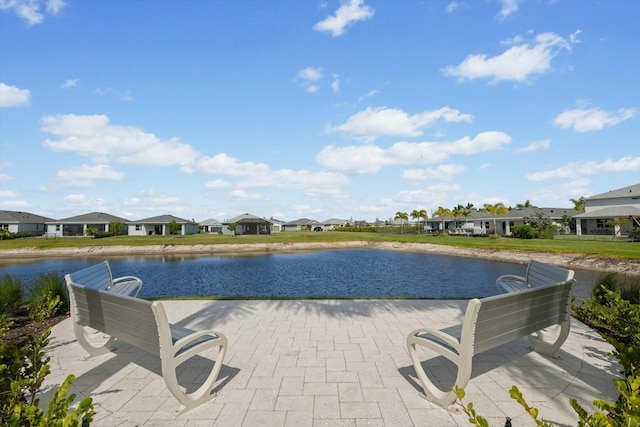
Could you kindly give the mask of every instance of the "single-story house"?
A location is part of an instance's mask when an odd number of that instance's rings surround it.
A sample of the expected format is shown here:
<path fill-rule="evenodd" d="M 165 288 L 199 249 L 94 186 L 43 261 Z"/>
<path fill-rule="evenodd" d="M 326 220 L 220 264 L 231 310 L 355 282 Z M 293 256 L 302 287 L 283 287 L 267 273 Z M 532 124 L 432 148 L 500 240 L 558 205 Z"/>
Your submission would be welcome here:
<path fill-rule="evenodd" d="M 46 222 L 54 221 L 53 219 L 27 212 L 14 211 L 0 210 L 0 229 L 4 229 L 13 234 L 18 233 L 30 233 L 34 236 L 42 236 L 46 231 Z"/>
<path fill-rule="evenodd" d="M 109 224 L 116 222 L 126 225 L 129 220 L 105 213 L 97 212 L 93 212 L 58 220 L 51 220 L 46 222 L 46 235 L 56 237 L 77 237 L 86 236 L 86 232 L 88 228 L 94 229 L 98 232 L 109 232 Z"/>
<path fill-rule="evenodd" d="M 473 222 L 473 234 L 478 235 L 497 234 L 507 236 L 511 235 L 511 227 L 519 225 L 525 224 L 527 219 L 532 217 L 538 213 L 542 213 L 550 218 L 552 223 L 560 227 L 562 226 L 561 219 L 566 216 L 573 217 L 581 212 L 574 209 L 564 208 L 548 208 L 528 207 L 526 208 L 520 208 L 510 209 L 508 215 L 500 215 L 496 216 L 495 220 L 497 231 L 494 231 L 494 219 L 492 215 L 486 212 L 476 210 L 472 210 L 471 214 L 467 217 L 467 223 L 462 227 L 466 229 L 468 222 Z"/>
<path fill-rule="evenodd" d="M 576 223 L 576 234 L 580 235 L 587 234 L 608 234 L 613 235 L 617 233 L 623 235 L 627 235 L 632 232 L 635 228 L 640 227 L 640 184 L 635 184 L 630 186 L 585 198 L 585 212 L 575 215 Z M 620 225 L 611 223 L 617 220 L 626 220 L 626 224 Z"/>
<path fill-rule="evenodd" d="M 188 220 L 170 215 L 163 215 L 135 221 L 128 222 L 129 235 L 141 236 L 142 235 L 170 235 L 169 224 L 175 222 L 180 226 L 180 231 L 176 234 L 183 235 L 198 234 L 199 230 L 198 223 L 192 220 Z"/>
<path fill-rule="evenodd" d="M 272 224 L 269 220 L 247 213 L 236 216 L 229 220 L 225 220 L 222 224 L 222 234 L 243 235 L 258 235 L 271 234 L 272 230 Z"/>
<path fill-rule="evenodd" d="M 211 233 L 216 234 L 222 231 L 223 224 L 219 221 L 215 219 L 210 218 L 199 223 L 199 228 L 200 232 L 205 233 Z"/>
<path fill-rule="evenodd" d="M 271 222 L 271 227 L 272 233 L 281 232 L 282 230 L 282 225 L 286 222 L 282 220 L 274 219 L 273 217 L 268 220 Z"/>
<path fill-rule="evenodd" d="M 340 228 L 344 227 L 350 222 L 347 220 L 335 218 L 331 218 L 320 222 L 320 227 L 321 227 L 323 231 L 331 231 Z"/>
<path fill-rule="evenodd" d="M 300 218 L 300 219 L 288 222 L 287 222 L 282 225 L 283 231 L 309 231 L 313 230 L 318 227 L 322 230 L 322 224 L 316 220 L 305 218 Z"/>

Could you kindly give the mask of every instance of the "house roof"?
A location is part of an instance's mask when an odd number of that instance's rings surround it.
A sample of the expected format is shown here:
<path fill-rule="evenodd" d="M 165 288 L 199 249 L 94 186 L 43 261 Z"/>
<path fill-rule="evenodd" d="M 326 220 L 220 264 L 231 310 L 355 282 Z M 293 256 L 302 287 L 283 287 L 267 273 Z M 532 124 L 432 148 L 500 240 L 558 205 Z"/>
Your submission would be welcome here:
<path fill-rule="evenodd" d="M 283 225 L 294 225 L 321 224 L 317 221 L 312 219 L 304 218 L 300 218 L 300 219 L 292 221 L 287 222 Z"/>
<path fill-rule="evenodd" d="M 106 223 L 117 222 L 128 223 L 129 220 L 112 215 L 104 213 L 98 212 L 93 212 L 89 213 L 66 218 L 64 219 L 47 221 L 47 223 L 68 223 L 66 224 L 75 223 L 79 224 L 102 223 Z"/>
<path fill-rule="evenodd" d="M 336 218 L 331 218 L 321 222 L 322 224 L 326 224 L 333 225 L 338 224 L 338 225 L 347 223 L 349 221 L 345 220 Z"/>
<path fill-rule="evenodd" d="M 215 219 L 211 218 L 210 218 L 203 221 L 199 222 L 199 225 L 204 226 L 221 226 L 222 224 L 221 222 Z"/>
<path fill-rule="evenodd" d="M 0 210 L 0 222 L 5 224 L 14 223 L 23 223 L 21 224 L 30 223 L 30 224 L 37 223 L 43 223 L 47 222 L 54 221 L 53 219 L 30 213 L 26 212 Z"/>
<path fill-rule="evenodd" d="M 229 220 L 225 220 L 223 224 L 229 224 L 243 222 L 247 223 L 251 223 L 270 222 L 264 218 L 259 217 L 248 213 L 244 213 L 244 214 L 239 215 Z"/>
<path fill-rule="evenodd" d="M 585 200 L 598 200 L 615 198 L 634 197 L 640 197 L 640 184 L 633 185 L 614 190 L 604 193 L 585 198 Z"/>
<path fill-rule="evenodd" d="M 574 218 L 581 219 L 592 219 L 617 218 L 624 218 L 626 217 L 640 215 L 640 209 L 632 206 L 616 206 L 612 207 L 609 207 L 575 215 Z"/>
<path fill-rule="evenodd" d="M 189 224 L 187 223 L 195 224 L 195 221 L 188 220 L 170 215 L 162 215 L 158 216 L 130 222 L 132 224 L 167 224 L 174 221 L 180 224 Z"/>

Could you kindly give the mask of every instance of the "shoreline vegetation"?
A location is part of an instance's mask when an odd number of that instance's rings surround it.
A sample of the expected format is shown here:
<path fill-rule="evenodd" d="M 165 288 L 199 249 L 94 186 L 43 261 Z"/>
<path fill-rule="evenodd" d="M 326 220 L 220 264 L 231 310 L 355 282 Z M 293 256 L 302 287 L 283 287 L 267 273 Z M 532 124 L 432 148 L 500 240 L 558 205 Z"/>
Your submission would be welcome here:
<path fill-rule="evenodd" d="M 0 256 L 3 262 L 76 257 L 167 256 L 209 256 L 254 255 L 340 249 L 370 249 L 415 252 L 526 264 L 531 258 L 566 268 L 640 276 L 640 243 L 626 242 L 568 240 L 562 239 L 531 241 L 500 238 L 439 237 L 414 235 L 376 235 L 372 233 L 304 233 L 294 232 L 276 236 L 239 236 L 235 237 L 211 235 L 177 236 L 151 236 L 146 239 L 123 236 L 101 239 L 75 238 L 52 239 L 34 238 L 0 241 Z"/>

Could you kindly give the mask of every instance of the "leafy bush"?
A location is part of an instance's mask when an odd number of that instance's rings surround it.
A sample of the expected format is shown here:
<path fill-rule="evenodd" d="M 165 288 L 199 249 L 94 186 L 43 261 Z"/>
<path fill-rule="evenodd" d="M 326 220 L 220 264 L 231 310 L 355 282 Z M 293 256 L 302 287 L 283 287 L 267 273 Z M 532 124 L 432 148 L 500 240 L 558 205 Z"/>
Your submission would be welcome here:
<path fill-rule="evenodd" d="M 523 224 L 521 225 L 517 225 L 510 228 L 513 234 L 513 237 L 517 238 L 526 239 L 533 239 L 538 237 L 538 233 L 536 229 L 535 229 L 529 224 Z"/>
<path fill-rule="evenodd" d="M 75 399 L 74 393 L 67 397 L 68 391 L 74 379 L 74 375 L 69 375 L 55 393 L 53 400 L 49 403 L 46 414 L 39 406 L 39 401 L 37 397 L 45 378 L 50 372 L 49 362 L 50 358 L 46 356 L 44 349 L 49 343 L 50 329 L 38 337 L 27 336 L 29 345 L 24 350 L 6 342 L 4 338 L 12 324 L 0 317 L 0 426 L 84 426 L 89 424 L 95 414 L 92 403 L 92 399 L 87 397 L 81 400 L 77 408 L 69 412 L 69 407 Z"/>
<path fill-rule="evenodd" d="M 22 285 L 20 279 L 10 275 L 2 275 L 0 278 L 0 315 L 7 314 L 13 314 L 20 306 L 22 302 Z"/>
<path fill-rule="evenodd" d="M 550 225 L 538 231 L 539 235 L 539 238 L 544 239 L 553 239 L 557 234 L 558 233 L 556 225 Z"/>
<path fill-rule="evenodd" d="M 63 279 L 54 273 L 40 274 L 36 280 L 35 284 L 31 293 L 31 299 L 28 305 L 29 316 L 38 322 L 51 317 L 59 313 L 66 312 L 69 308 L 69 301 L 66 288 Z"/>

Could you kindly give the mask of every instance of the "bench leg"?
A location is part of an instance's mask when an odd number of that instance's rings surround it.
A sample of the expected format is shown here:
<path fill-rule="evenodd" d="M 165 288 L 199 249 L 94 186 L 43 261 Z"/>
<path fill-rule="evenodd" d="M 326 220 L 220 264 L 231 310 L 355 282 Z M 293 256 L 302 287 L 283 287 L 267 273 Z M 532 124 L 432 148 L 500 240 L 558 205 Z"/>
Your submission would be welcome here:
<path fill-rule="evenodd" d="M 561 324 L 552 326 L 528 336 L 529 343 L 532 349 L 537 352 L 545 355 L 555 357 L 554 355 L 567 339 L 570 331 L 570 321 L 563 321 Z"/>
<path fill-rule="evenodd" d="M 416 346 L 423 346 L 435 351 L 453 362 L 458 367 L 455 383 L 458 387 L 465 388 L 470 379 L 472 368 L 472 356 L 465 351 L 458 353 L 431 340 L 418 336 L 422 331 L 416 331 L 408 336 L 407 341 L 408 350 L 414 366 L 416 373 L 424 391 L 422 397 L 444 408 L 451 406 L 457 399 L 456 393 L 451 389 L 446 391 L 437 386 L 429 379 L 422 366 L 416 350 Z"/>
<path fill-rule="evenodd" d="M 76 324 L 74 324 L 74 330 L 76 338 L 80 346 L 89 354 L 85 359 L 91 359 L 114 350 L 116 349 L 113 345 L 114 339 L 112 336 L 105 339 L 105 334 L 87 327 Z"/>
<path fill-rule="evenodd" d="M 169 390 L 177 400 L 181 403 L 181 407 L 178 411 L 178 415 L 190 410 L 215 397 L 212 391 L 216 384 L 217 378 L 223 365 L 222 362 L 226 354 L 227 348 L 227 340 L 225 336 L 221 334 L 216 334 L 217 338 L 205 342 L 197 345 L 178 356 L 172 355 L 168 357 L 164 353 L 162 356 L 162 371 L 164 380 Z M 179 384 L 177 376 L 177 368 L 184 362 L 198 353 L 214 347 L 218 347 L 218 351 L 213 366 L 206 379 L 198 389 L 190 393 L 185 393 Z"/>

